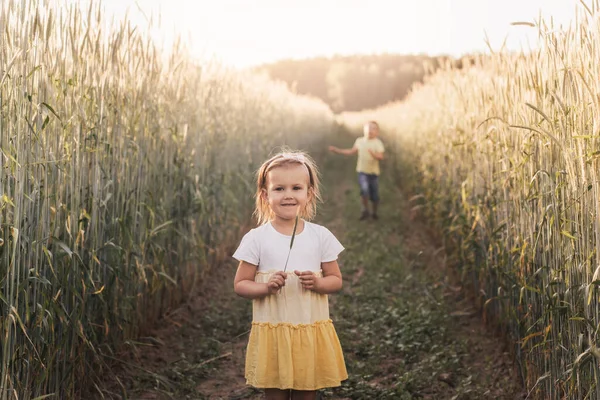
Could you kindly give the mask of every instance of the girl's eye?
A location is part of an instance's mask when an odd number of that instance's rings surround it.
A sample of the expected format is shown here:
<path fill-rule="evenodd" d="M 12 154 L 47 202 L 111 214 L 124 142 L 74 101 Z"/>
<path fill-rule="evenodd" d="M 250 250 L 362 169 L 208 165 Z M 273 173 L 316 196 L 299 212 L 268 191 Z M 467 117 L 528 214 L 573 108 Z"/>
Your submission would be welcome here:
<path fill-rule="evenodd" d="M 302 187 L 296 186 L 295 188 L 294 186 L 294 190 L 302 190 Z"/>

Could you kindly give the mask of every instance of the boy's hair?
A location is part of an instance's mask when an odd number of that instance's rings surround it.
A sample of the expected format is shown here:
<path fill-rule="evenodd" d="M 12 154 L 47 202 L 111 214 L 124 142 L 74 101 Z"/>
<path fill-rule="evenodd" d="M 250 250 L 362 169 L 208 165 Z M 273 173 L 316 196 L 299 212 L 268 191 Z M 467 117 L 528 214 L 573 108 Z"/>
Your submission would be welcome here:
<path fill-rule="evenodd" d="M 305 153 L 299 151 L 283 150 L 263 163 L 257 173 L 257 177 L 256 204 L 254 214 L 257 219 L 259 226 L 268 222 L 273 218 L 273 212 L 268 203 L 262 196 L 262 192 L 267 189 L 267 176 L 268 172 L 276 168 L 289 165 L 303 165 L 307 168 L 309 176 L 309 182 L 308 189 L 309 199 L 305 208 L 299 211 L 299 216 L 304 219 L 309 220 L 315 217 L 317 203 L 321 200 L 319 173 L 314 160 Z"/>

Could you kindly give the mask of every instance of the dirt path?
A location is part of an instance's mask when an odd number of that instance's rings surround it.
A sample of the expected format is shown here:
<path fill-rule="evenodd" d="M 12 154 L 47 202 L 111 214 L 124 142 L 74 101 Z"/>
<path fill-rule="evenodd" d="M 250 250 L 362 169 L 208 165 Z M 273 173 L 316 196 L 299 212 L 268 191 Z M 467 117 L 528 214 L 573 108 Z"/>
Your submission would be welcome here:
<path fill-rule="evenodd" d="M 389 181 L 382 181 L 382 198 L 381 219 L 377 221 L 358 221 L 358 205 L 352 160 L 328 155 L 322 168 L 325 187 L 325 203 L 316 222 L 323 224 L 333 231 L 347 248 L 340 260 L 345 283 L 342 292 L 331 297 L 331 313 L 343 346 L 350 377 L 342 387 L 321 393 L 322 398 L 342 399 L 523 399 L 523 391 L 514 366 L 501 340 L 489 333 L 459 287 L 454 285 L 447 277 L 444 253 L 423 223 L 412 218 L 408 198 Z M 121 355 L 125 369 L 118 371 L 120 383 L 103 392 L 104 398 L 126 399 L 259 399 L 262 393 L 246 386 L 243 378 L 245 345 L 251 317 L 250 302 L 236 297 L 230 287 L 236 267 L 233 262 L 222 267 L 221 276 L 194 301 L 166 317 L 162 328 L 139 340 L 128 355 Z"/>

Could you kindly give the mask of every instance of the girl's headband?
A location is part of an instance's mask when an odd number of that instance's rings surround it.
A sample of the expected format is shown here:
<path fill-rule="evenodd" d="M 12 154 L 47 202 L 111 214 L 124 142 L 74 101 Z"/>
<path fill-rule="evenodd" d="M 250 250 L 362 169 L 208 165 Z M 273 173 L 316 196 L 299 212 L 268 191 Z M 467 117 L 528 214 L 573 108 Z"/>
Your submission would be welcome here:
<path fill-rule="evenodd" d="M 296 162 L 303 165 L 307 168 L 309 175 L 309 182 L 311 187 L 314 186 L 314 182 L 313 173 L 310 167 L 306 161 L 306 158 L 301 154 L 291 154 L 289 155 L 280 155 L 275 157 L 268 161 L 264 168 L 261 179 L 261 184 L 266 183 L 266 175 L 269 170 L 271 166 L 276 160 L 280 160 L 282 159 L 286 161 L 292 162 Z"/>

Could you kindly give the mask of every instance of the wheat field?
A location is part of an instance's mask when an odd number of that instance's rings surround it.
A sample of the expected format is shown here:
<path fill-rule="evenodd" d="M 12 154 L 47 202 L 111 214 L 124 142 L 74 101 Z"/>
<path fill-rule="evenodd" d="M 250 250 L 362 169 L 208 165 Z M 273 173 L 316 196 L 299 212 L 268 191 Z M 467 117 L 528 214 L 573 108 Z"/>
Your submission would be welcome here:
<path fill-rule="evenodd" d="M 357 118 L 375 118 L 380 122 L 397 154 L 395 171 L 400 182 L 415 192 L 414 209 L 441 228 L 451 264 L 457 268 L 464 283 L 476 294 L 485 318 L 501 327 L 512 343 L 521 373 L 532 397 L 548 399 L 581 399 L 600 398 L 600 351 L 598 347 L 600 316 L 598 287 L 600 283 L 600 179 L 600 88 L 598 76 L 600 61 L 600 42 L 599 3 L 595 1 L 591 4 L 580 3 L 576 25 L 561 29 L 542 19 L 533 24 L 542 39 L 542 47 L 530 53 L 497 52 L 464 60 L 462 70 L 449 66 L 413 89 L 406 102 L 363 113 L 342 116 L 351 126 Z"/>
<path fill-rule="evenodd" d="M 0 322 L 2 330 L 0 373 L 0 399 L 74 398 L 84 382 L 93 386 L 122 345 L 154 324 L 164 311 L 180 303 L 209 277 L 210 267 L 223 261 L 250 219 L 253 171 L 273 149 L 273 142 L 299 148 L 323 145 L 337 120 L 327 105 L 312 98 L 300 96 L 264 77 L 231 70 L 216 63 L 196 63 L 181 42 L 167 52 L 126 21 L 107 22 L 99 3 L 88 7 L 56 1 L 27 0 L 0 2 Z M 534 25 L 543 39 L 543 47 L 530 53 L 496 52 L 463 60 L 462 69 L 450 65 L 415 86 L 405 102 L 366 112 L 338 116 L 350 127 L 370 118 L 378 120 L 393 155 L 385 168 L 416 195 L 413 208 L 440 230 L 451 264 L 476 297 L 485 319 L 506 334 L 531 397 L 547 399 L 599 399 L 600 239 L 600 85 L 597 72 L 600 64 L 600 3 L 579 4 L 577 24 L 563 30 L 540 18 Z"/>
<path fill-rule="evenodd" d="M 232 71 L 215 63 L 196 64 L 181 43 L 165 52 L 125 20 L 109 24 L 99 3 L 87 7 L 55 1 L 1 1 L 0 18 L 0 322 L 2 330 L 0 373 L 0 399 L 73 398 L 83 383 L 92 384 L 121 345 L 155 322 L 164 311 L 189 295 L 197 284 L 205 280 L 210 267 L 224 258 L 251 214 L 252 201 L 247 195 L 254 169 L 272 151 L 274 142 L 300 148 L 322 141 L 333 121 L 329 108 L 319 101 L 290 93 L 286 87 L 261 77 Z"/>

